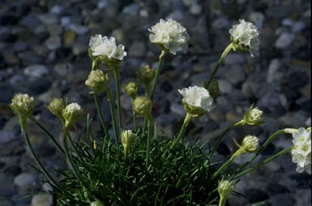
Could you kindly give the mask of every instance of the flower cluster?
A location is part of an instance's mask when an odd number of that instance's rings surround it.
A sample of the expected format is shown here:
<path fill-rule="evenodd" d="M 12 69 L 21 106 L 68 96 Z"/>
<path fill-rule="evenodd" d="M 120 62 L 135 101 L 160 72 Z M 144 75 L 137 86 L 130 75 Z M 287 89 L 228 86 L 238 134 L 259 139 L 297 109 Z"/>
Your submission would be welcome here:
<path fill-rule="evenodd" d="M 178 90 L 181 95 L 183 96 L 183 100 L 182 100 L 186 111 L 191 115 L 195 117 L 199 117 L 205 114 L 210 111 L 214 108 L 214 101 L 212 97 L 210 96 L 209 91 L 202 87 L 194 86 L 190 86 L 192 87 L 181 89 L 183 90 Z"/>
<path fill-rule="evenodd" d="M 123 50 L 125 49 L 124 45 L 121 44 L 117 46 L 116 43 L 115 38 L 113 37 L 108 38 L 107 36 L 102 37 L 102 35 L 98 34 L 96 35 L 91 37 L 89 44 L 90 49 L 91 49 L 93 57 L 94 56 L 100 56 L 105 57 L 109 59 L 114 59 L 122 61 L 121 60 L 128 54 Z"/>
<path fill-rule="evenodd" d="M 151 33 L 149 37 L 150 41 L 157 44 L 164 49 L 175 55 L 178 51 L 186 52 L 188 48 L 187 40 L 188 41 L 189 40 L 189 36 L 186 30 L 182 25 L 175 21 L 171 19 L 165 20 L 161 19 L 160 22 L 150 28 L 149 30 Z"/>
<path fill-rule="evenodd" d="M 252 57 L 258 53 L 260 42 L 259 37 L 259 33 L 257 29 L 253 24 L 249 22 L 245 22 L 244 20 L 239 20 L 240 23 L 233 26 L 229 31 L 234 48 L 233 46 L 233 50 L 249 51 Z"/>
<path fill-rule="evenodd" d="M 292 161 L 297 164 L 297 172 L 301 173 L 301 172 L 305 171 L 310 174 L 311 174 L 311 131 L 307 131 L 307 130 L 303 128 L 299 128 L 297 132 L 293 133 L 293 145 L 294 145 L 291 152 L 292 156 Z"/>

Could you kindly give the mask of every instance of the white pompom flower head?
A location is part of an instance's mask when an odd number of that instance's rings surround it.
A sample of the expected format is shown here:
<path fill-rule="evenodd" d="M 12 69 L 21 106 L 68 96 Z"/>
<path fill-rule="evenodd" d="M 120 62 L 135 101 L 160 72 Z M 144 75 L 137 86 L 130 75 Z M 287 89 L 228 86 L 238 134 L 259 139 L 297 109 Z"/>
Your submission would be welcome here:
<path fill-rule="evenodd" d="M 160 46 L 163 50 L 168 51 L 172 54 L 176 55 L 175 54 L 180 51 L 186 53 L 188 48 L 188 43 L 186 42 L 190 39 L 189 35 L 184 27 L 179 23 L 171 19 L 169 19 L 166 21 L 160 18 L 160 22 L 153 26 L 149 29 L 147 30 L 152 33 L 149 36 L 150 42 L 155 43 Z"/>
<path fill-rule="evenodd" d="M 89 43 L 89 54 L 92 59 L 95 59 L 96 57 L 100 57 L 100 59 L 103 64 L 108 66 L 120 63 L 127 54 L 124 45 L 120 44 L 117 46 L 115 38 L 113 37 L 108 38 L 107 36 L 102 37 L 101 33 L 96 35 L 91 37 Z"/>
<path fill-rule="evenodd" d="M 304 172 L 305 171 L 310 174 L 311 174 L 311 130 L 307 130 L 303 128 L 299 128 L 298 131 L 294 132 L 292 136 L 293 136 L 293 147 L 291 152 L 292 156 L 292 160 L 297 166 L 296 171 L 300 173 Z"/>
<path fill-rule="evenodd" d="M 188 113 L 193 117 L 199 117 L 211 111 L 214 107 L 214 101 L 212 97 L 210 95 L 208 90 L 202 87 L 194 86 L 190 86 L 190 87 L 179 90 L 178 90 L 181 95 L 183 96 L 183 100 L 182 101 L 185 109 L 187 113 Z"/>
<path fill-rule="evenodd" d="M 253 57 L 259 53 L 259 48 L 260 44 L 259 33 L 255 25 L 240 18 L 239 23 L 240 24 L 233 25 L 233 26 L 229 31 L 234 50 L 242 51 L 244 52 L 249 51 L 252 57 Z"/>

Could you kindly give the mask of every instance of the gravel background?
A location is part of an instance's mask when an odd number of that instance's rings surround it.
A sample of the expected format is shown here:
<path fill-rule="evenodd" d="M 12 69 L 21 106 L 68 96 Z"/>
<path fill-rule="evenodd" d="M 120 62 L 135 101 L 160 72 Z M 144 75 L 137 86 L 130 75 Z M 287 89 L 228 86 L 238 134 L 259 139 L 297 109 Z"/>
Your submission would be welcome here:
<path fill-rule="evenodd" d="M 18 121 L 7 105 L 15 93 L 22 92 L 35 96 L 37 104 L 35 116 L 57 136 L 61 133 L 57 120 L 44 108 L 53 97 L 67 97 L 69 102 L 76 101 L 83 105 L 86 111 L 94 114 L 93 98 L 84 84 L 91 66 L 91 62 L 86 53 L 90 36 L 99 33 L 109 36 L 116 36 L 117 42 L 125 45 L 128 55 L 121 64 L 121 80 L 123 84 L 135 79 L 135 70 L 142 64 L 151 64 L 155 69 L 160 49 L 149 42 L 147 29 L 158 22 L 160 18 L 173 18 L 186 27 L 191 37 L 189 51 L 186 55 L 167 56 L 162 70 L 155 100 L 153 112 L 160 129 L 170 135 L 181 125 L 185 113 L 177 89 L 201 83 L 208 78 L 224 48 L 230 43 L 228 30 L 241 18 L 254 22 L 260 31 L 261 39 L 260 57 L 252 58 L 248 54 L 230 53 L 217 74 L 222 94 L 217 100 L 216 107 L 209 115 L 197 120 L 193 120 L 187 132 L 188 137 L 191 141 L 199 136 L 205 140 L 212 139 L 230 124 L 239 120 L 252 103 L 264 111 L 266 123 L 258 128 L 247 127 L 236 129 L 228 134 L 214 159 L 224 161 L 235 149 L 232 138 L 240 140 L 247 134 L 257 135 L 262 142 L 272 133 L 280 128 L 291 127 L 306 127 L 311 125 L 311 59 L 311 11 L 310 2 L 305 0 L 259 0 L 255 1 L 239 0 L 169 0 L 165 1 L 147 0 L 126 0 L 122 1 L 104 0 L 97 1 L 69 0 L 65 1 L 33 0 L 0 0 L 0 198 L 0 206 L 48 205 L 52 198 L 45 192 L 50 188 L 29 164 L 34 164 L 20 132 Z M 241 179 L 235 190 L 247 197 L 231 196 L 231 205 L 250 205 L 255 202 L 266 201 L 263 205 L 280 206 L 307 206 L 311 204 L 311 177 L 305 173 L 297 174 L 288 154 Z M 48 169 L 53 172 L 54 167 L 64 167 L 56 150 L 38 128 L 30 123 L 29 130 L 35 147 Z M 259 160 L 291 145 L 291 137 L 280 135 L 265 151 Z M 123 93 L 122 100 L 125 125 L 131 129 L 130 99 Z M 102 108 L 109 108 L 105 96 L 101 96 Z M 239 165 L 249 157 L 245 156 L 234 162 Z M 109 120 L 109 113 L 104 110 L 105 119 Z M 20 199 L 26 195 L 36 195 L 25 199 Z"/>

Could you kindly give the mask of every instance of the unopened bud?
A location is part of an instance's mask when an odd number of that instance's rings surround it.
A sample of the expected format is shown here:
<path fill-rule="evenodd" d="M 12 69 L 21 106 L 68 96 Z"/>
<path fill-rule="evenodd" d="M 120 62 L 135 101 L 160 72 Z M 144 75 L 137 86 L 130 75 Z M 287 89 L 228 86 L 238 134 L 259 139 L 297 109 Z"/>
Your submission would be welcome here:
<path fill-rule="evenodd" d="M 264 121 L 263 116 L 263 112 L 256 107 L 251 106 L 247 112 L 245 114 L 243 118 L 243 122 L 247 124 L 252 126 L 256 126 L 261 125 Z"/>
<path fill-rule="evenodd" d="M 31 116 L 34 110 L 35 106 L 34 98 L 29 96 L 28 94 L 16 94 L 13 98 L 11 103 L 10 106 L 15 113 L 16 114 L 25 118 Z"/>
<path fill-rule="evenodd" d="M 64 108 L 66 109 L 63 109 L 62 114 L 65 121 L 65 128 L 68 128 L 70 125 L 79 121 L 83 115 L 83 110 L 79 104 L 75 103 L 71 103 Z"/>
<path fill-rule="evenodd" d="M 226 199 L 230 194 L 234 191 L 236 184 L 235 182 L 227 180 L 221 180 L 218 185 L 218 192 L 221 197 Z"/>
<path fill-rule="evenodd" d="M 100 93 L 106 90 L 108 81 L 109 79 L 108 75 L 103 73 L 101 70 L 92 70 L 89 75 L 87 81 L 86 79 L 85 85 L 87 86 L 91 89 L 96 93 Z"/>
<path fill-rule="evenodd" d="M 144 84 L 150 84 L 153 80 L 155 76 L 155 70 L 151 68 L 147 65 L 143 66 L 142 66 L 137 70 L 136 75 L 138 80 Z"/>
<path fill-rule="evenodd" d="M 90 206 L 104 206 L 104 205 L 101 201 L 97 200 L 96 201 L 90 202 Z"/>
<path fill-rule="evenodd" d="M 135 136 L 133 132 L 131 131 L 133 130 L 124 130 L 121 135 L 122 140 L 122 144 L 124 148 L 130 148 L 132 146 L 135 139 Z"/>
<path fill-rule="evenodd" d="M 18 115 L 19 121 L 21 128 L 21 129 L 24 134 L 27 128 L 27 118 L 31 116 L 34 110 L 35 106 L 35 102 L 33 97 L 31 97 L 27 94 L 16 94 L 12 99 L 10 106 L 16 115 Z"/>
<path fill-rule="evenodd" d="M 152 100 L 151 102 L 150 98 L 141 96 L 136 98 L 133 103 L 133 109 L 137 115 L 142 116 L 147 116 L 151 115 L 152 109 Z"/>
<path fill-rule="evenodd" d="M 61 98 L 53 98 L 53 99 L 47 107 L 50 112 L 57 117 L 62 117 L 62 111 L 65 107 L 66 105 L 65 101 Z"/>
<path fill-rule="evenodd" d="M 129 82 L 125 87 L 124 85 L 124 89 L 127 94 L 133 99 L 135 99 L 138 91 L 138 87 L 137 83 L 133 82 Z"/>
<path fill-rule="evenodd" d="M 241 147 L 245 152 L 246 153 L 251 153 L 256 152 L 259 148 L 259 139 L 255 136 L 254 136 L 249 135 L 245 136 L 242 142 L 242 146 Z"/>

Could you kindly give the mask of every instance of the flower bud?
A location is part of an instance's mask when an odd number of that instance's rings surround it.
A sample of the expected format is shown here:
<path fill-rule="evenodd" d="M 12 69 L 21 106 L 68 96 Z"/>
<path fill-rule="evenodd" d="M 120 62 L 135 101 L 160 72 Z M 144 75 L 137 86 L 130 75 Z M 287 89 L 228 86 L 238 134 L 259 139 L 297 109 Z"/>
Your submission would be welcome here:
<path fill-rule="evenodd" d="M 27 128 L 27 118 L 31 116 L 34 110 L 35 106 L 34 98 L 29 96 L 28 94 L 16 94 L 12 99 L 10 106 L 16 115 L 18 115 L 19 121 L 21 127 L 22 133 L 26 133 L 25 132 Z"/>
<path fill-rule="evenodd" d="M 210 84 L 208 88 L 209 93 L 212 98 L 214 99 L 219 96 L 220 92 L 221 94 L 219 87 L 218 81 L 217 80 L 213 80 Z"/>
<path fill-rule="evenodd" d="M 143 66 L 142 66 L 137 70 L 136 75 L 138 80 L 144 84 L 150 84 L 153 80 L 155 76 L 155 70 L 151 68 L 147 65 Z"/>
<path fill-rule="evenodd" d="M 28 94 L 16 94 L 13 98 L 11 103 L 10 106 L 15 113 L 16 114 L 25 118 L 31 116 L 34 110 L 35 106 L 34 98 L 29 96 Z"/>
<path fill-rule="evenodd" d="M 246 153 L 251 153 L 256 152 L 259 148 L 259 139 L 255 136 L 254 136 L 249 135 L 245 136 L 242 142 L 242 146 L 241 147 L 245 152 Z"/>
<path fill-rule="evenodd" d="M 61 98 L 53 98 L 53 99 L 47 107 L 50 112 L 57 117 L 62 117 L 62 111 L 65 107 L 66 105 L 65 101 Z"/>
<path fill-rule="evenodd" d="M 100 93 L 106 90 L 108 81 L 109 79 L 108 75 L 103 73 L 101 70 L 92 70 L 89 75 L 87 81 L 86 79 L 85 85 L 87 86 L 91 89 L 96 93 Z"/>
<path fill-rule="evenodd" d="M 253 126 L 257 126 L 262 124 L 264 121 L 263 116 L 263 112 L 256 107 L 251 106 L 247 112 L 245 114 L 243 118 L 243 122 L 246 124 Z"/>
<path fill-rule="evenodd" d="M 152 101 L 147 97 L 141 96 L 136 98 L 133 103 L 133 109 L 137 115 L 142 116 L 147 116 L 151 115 L 152 109 Z"/>
<path fill-rule="evenodd" d="M 72 124 L 79 121 L 81 118 L 83 114 L 83 110 L 79 104 L 75 103 L 71 103 L 64 108 L 66 109 L 63 109 L 62 114 L 65 121 L 65 128 L 67 128 Z"/>
<path fill-rule="evenodd" d="M 132 130 L 124 130 L 121 135 L 122 143 L 123 147 L 126 148 L 130 148 L 133 144 L 135 139 L 135 135 L 133 134 Z"/>
<path fill-rule="evenodd" d="M 125 87 L 124 85 L 124 89 L 127 94 L 133 99 L 135 99 L 138 91 L 138 87 L 137 83 L 133 82 L 129 82 Z"/>
<path fill-rule="evenodd" d="M 226 180 L 221 180 L 218 185 L 218 192 L 221 197 L 226 199 L 233 191 L 235 189 L 236 183 L 232 181 Z"/>
<path fill-rule="evenodd" d="M 97 200 L 96 201 L 90 202 L 90 206 L 104 206 L 104 205 L 101 201 Z"/>

